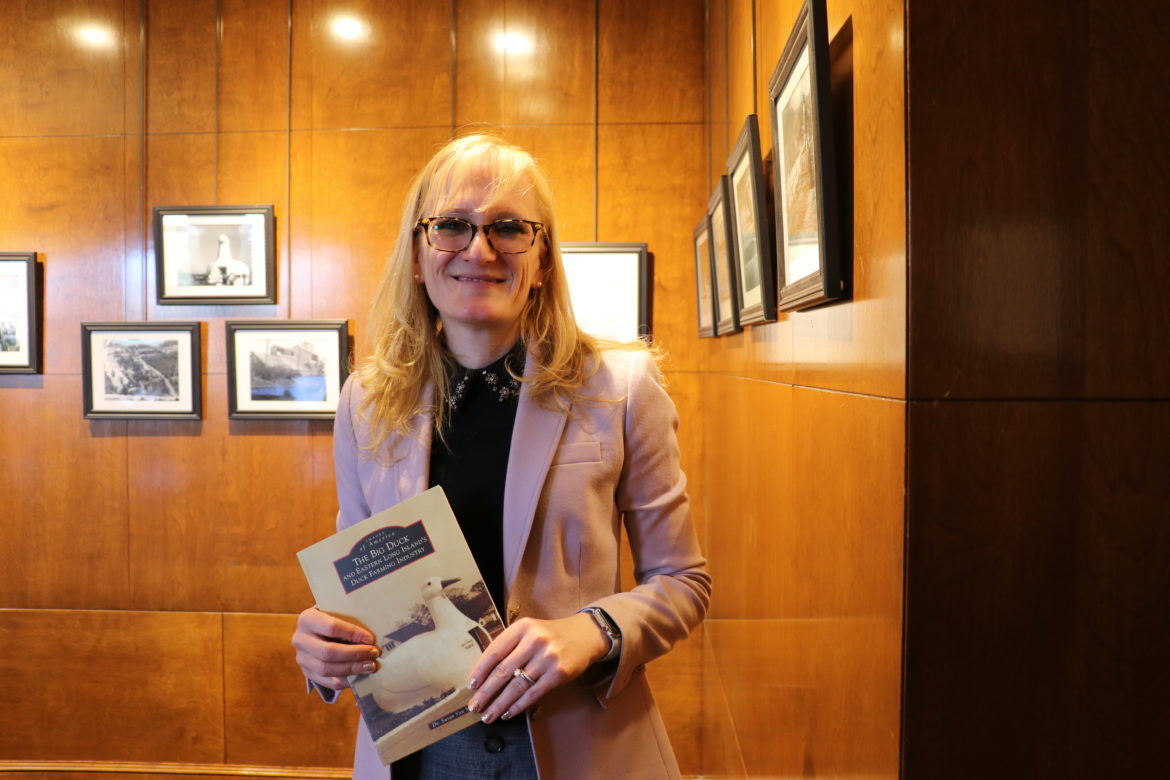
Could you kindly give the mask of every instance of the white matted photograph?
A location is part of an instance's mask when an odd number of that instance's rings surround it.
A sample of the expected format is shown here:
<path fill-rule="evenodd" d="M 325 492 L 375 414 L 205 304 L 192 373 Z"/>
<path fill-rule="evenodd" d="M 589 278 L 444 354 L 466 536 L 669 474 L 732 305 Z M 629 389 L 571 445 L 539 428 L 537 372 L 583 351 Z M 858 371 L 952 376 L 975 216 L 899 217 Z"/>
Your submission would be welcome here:
<path fill-rule="evenodd" d="M 34 374 L 40 372 L 40 340 L 38 331 L 40 304 L 40 288 L 38 283 L 36 253 L 0 253 L 0 373 L 15 373 Z"/>
<path fill-rule="evenodd" d="M 84 417 L 91 419 L 127 419 L 142 418 L 188 420 L 201 418 L 201 344 L 199 323 L 138 322 L 134 323 L 82 323 L 82 344 Z"/>
<path fill-rule="evenodd" d="M 341 388 L 348 374 L 349 354 L 347 320 L 270 321 L 230 321 L 226 322 L 229 396 L 229 419 L 334 419 Z"/>
<path fill-rule="evenodd" d="M 218 304 L 258 304 L 275 303 L 275 260 L 273 207 L 269 205 L 250 206 L 210 206 L 154 207 L 157 302 L 164 305 Z"/>
<path fill-rule="evenodd" d="M 625 342 L 649 336 L 651 332 L 651 302 L 650 298 L 651 272 L 648 250 L 646 243 L 568 243 L 561 243 L 561 251 L 575 317 L 579 326 L 593 336 Z"/>

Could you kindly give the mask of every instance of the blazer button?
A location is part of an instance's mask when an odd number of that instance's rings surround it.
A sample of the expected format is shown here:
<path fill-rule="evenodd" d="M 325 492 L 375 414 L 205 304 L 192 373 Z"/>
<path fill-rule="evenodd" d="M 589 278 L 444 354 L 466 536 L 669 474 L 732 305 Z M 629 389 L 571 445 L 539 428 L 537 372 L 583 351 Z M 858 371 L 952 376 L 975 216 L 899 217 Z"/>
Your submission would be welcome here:
<path fill-rule="evenodd" d="M 504 749 L 504 743 L 499 737 L 493 736 L 489 736 L 484 743 L 484 747 L 487 753 L 498 754 Z"/>

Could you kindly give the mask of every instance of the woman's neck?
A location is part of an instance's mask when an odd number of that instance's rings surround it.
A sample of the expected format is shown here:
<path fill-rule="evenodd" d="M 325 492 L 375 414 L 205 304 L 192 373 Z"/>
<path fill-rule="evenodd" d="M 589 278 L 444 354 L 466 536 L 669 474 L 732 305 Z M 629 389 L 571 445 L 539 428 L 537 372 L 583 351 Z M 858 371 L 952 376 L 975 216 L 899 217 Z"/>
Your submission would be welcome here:
<path fill-rule="evenodd" d="M 443 327 L 447 349 L 462 367 L 472 369 L 482 368 L 491 364 L 510 351 L 515 344 L 519 335 L 519 325 L 517 322 L 512 328 L 499 330 L 452 328 Z"/>

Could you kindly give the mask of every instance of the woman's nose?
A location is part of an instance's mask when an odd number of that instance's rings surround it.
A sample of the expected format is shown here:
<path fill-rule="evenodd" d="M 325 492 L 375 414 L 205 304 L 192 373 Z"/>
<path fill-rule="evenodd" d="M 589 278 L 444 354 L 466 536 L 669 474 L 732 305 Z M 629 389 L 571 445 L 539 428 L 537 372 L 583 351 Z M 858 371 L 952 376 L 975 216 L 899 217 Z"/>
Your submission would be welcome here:
<path fill-rule="evenodd" d="M 485 262 L 490 262 L 496 260 L 496 253 L 488 238 L 486 226 L 480 226 L 475 232 L 469 245 L 464 251 L 465 257 L 470 260 Z"/>

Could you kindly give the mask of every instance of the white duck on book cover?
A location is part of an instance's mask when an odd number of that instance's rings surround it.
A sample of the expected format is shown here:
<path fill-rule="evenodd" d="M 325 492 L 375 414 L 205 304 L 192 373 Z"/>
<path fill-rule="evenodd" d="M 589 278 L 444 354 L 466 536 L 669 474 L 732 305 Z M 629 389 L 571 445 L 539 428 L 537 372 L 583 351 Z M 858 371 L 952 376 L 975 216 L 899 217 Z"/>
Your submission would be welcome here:
<path fill-rule="evenodd" d="M 470 671 L 492 638 L 503 630 L 503 624 L 441 487 L 433 487 L 297 553 L 319 609 L 370 629 L 384 650 L 374 674 L 349 676 L 361 712 L 383 762 L 388 764 L 480 720 L 465 708 L 473 692 L 466 689 Z"/>

